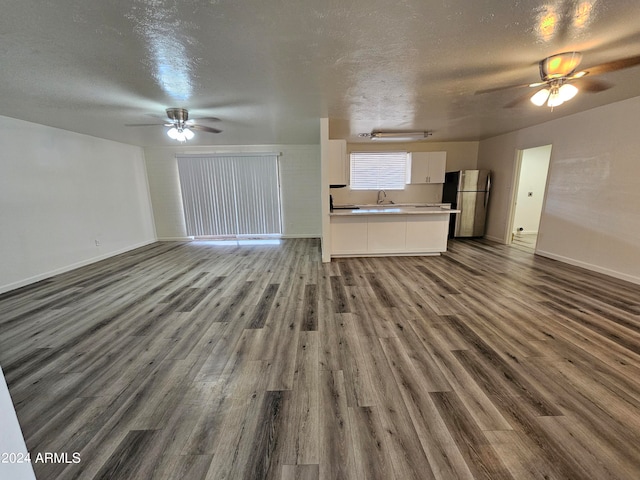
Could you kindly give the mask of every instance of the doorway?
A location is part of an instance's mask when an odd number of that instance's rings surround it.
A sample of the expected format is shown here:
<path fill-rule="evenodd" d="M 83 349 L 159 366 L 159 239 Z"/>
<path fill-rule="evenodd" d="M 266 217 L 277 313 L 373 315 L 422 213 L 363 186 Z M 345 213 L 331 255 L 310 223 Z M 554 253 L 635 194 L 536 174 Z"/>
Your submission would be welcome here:
<path fill-rule="evenodd" d="M 538 147 L 521 150 L 517 154 L 514 185 L 515 185 L 513 203 L 509 243 L 534 252 L 538 237 L 540 221 L 545 197 L 552 145 L 546 145 Z"/>

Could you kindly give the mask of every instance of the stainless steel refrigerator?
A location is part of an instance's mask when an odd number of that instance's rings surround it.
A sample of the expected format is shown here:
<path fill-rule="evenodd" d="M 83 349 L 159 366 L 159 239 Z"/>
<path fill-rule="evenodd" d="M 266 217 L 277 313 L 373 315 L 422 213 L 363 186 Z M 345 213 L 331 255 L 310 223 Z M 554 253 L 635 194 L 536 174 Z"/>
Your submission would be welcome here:
<path fill-rule="evenodd" d="M 443 187 L 443 203 L 451 203 L 452 208 L 462 211 L 452 216 L 456 217 L 450 220 L 450 237 L 476 237 L 484 235 L 487 208 L 491 183 L 490 170 L 460 170 L 462 171 L 447 172 L 445 176 L 445 183 Z"/>

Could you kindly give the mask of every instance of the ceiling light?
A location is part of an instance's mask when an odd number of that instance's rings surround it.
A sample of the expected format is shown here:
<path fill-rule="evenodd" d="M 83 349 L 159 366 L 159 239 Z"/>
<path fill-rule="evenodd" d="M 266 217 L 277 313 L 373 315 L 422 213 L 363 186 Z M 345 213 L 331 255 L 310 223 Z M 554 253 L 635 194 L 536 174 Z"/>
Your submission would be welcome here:
<path fill-rule="evenodd" d="M 559 94 L 563 101 L 564 102 L 565 102 L 573 98 L 578 92 L 578 88 L 571 84 L 563 84 L 559 89 Z"/>
<path fill-rule="evenodd" d="M 176 127 L 175 126 L 170 128 L 167 132 L 167 134 L 171 139 L 180 141 L 181 142 L 192 139 L 195 133 L 188 128 Z"/>
<path fill-rule="evenodd" d="M 547 104 L 547 106 L 553 108 L 558 106 L 565 102 L 564 101 L 559 93 L 559 89 L 557 87 L 553 88 L 552 87 Z"/>
<path fill-rule="evenodd" d="M 383 141 L 400 141 L 407 142 L 423 140 L 432 135 L 432 132 L 419 131 L 417 132 L 372 132 L 370 136 L 370 140 Z"/>
<path fill-rule="evenodd" d="M 549 88 L 544 88 L 535 93 L 529 100 L 536 106 L 543 106 L 546 102 L 548 107 L 554 108 L 571 99 L 579 92 L 578 88 L 573 85 L 565 83 L 566 84 L 559 85 L 554 81 Z"/>
<path fill-rule="evenodd" d="M 541 106 L 545 104 L 545 103 L 549 97 L 550 92 L 548 89 L 544 88 L 535 93 L 530 99 L 530 100 L 533 104 L 537 106 Z"/>

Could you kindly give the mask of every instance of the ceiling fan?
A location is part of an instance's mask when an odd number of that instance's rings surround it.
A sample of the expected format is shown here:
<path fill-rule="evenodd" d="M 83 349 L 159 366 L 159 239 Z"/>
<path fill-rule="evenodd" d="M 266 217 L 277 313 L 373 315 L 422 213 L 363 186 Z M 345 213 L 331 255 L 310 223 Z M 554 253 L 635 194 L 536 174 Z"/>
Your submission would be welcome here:
<path fill-rule="evenodd" d="M 574 83 L 578 83 L 581 89 L 588 92 L 595 93 L 609 89 L 612 85 L 605 82 L 596 80 L 591 78 L 585 79 L 587 75 L 591 77 L 602 74 L 640 65 L 640 55 L 616 60 L 587 68 L 578 70 L 583 54 L 574 51 L 561 53 L 545 58 L 539 62 L 539 68 L 541 81 L 529 84 L 507 86 L 478 91 L 476 94 L 487 93 L 506 89 L 522 87 L 542 88 L 531 96 L 527 95 L 516 100 L 506 106 L 513 107 L 528 99 L 536 106 L 546 105 L 552 109 L 571 99 L 578 93 L 579 89 Z"/>
<path fill-rule="evenodd" d="M 192 139 L 194 136 L 193 130 L 214 133 L 221 133 L 221 130 L 211 127 L 199 124 L 193 119 L 189 119 L 188 110 L 183 108 L 168 108 L 166 111 L 167 118 L 164 124 L 129 124 L 126 126 L 151 126 L 162 125 L 166 127 L 170 127 L 167 132 L 168 137 L 181 142 Z M 203 117 L 198 119 L 200 121 L 218 121 L 221 119 L 214 117 Z"/>

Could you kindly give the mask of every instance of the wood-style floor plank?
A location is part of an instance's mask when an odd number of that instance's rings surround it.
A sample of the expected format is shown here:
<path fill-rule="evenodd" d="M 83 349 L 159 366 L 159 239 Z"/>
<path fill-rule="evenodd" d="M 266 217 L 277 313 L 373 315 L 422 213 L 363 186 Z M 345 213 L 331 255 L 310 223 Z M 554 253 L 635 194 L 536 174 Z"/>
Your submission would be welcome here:
<path fill-rule="evenodd" d="M 344 258 L 323 265 L 318 239 L 287 239 L 276 245 L 211 244 L 206 242 L 160 242 L 0 295 L 0 359 L 32 459 L 39 453 L 80 454 L 80 463 L 33 463 L 38 479 L 216 480 L 223 479 L 326 480 L 397 479 L 640 479 L 640 286 L 533 255 L 529 248 L 509 247 L 477 239 L 449 241 L 449 251 L 439 257 Z"/>

